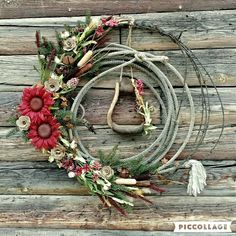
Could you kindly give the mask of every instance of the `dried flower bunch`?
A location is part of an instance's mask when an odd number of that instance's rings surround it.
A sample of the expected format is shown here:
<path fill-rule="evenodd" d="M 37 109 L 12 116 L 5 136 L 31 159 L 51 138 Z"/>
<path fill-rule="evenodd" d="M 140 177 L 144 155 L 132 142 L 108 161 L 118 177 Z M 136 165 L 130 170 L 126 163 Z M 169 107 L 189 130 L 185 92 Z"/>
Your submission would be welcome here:
<path fill-rule="evenodd" d="M 56 34 L 57 38 L 57 45 L 40 36 L 40 32 L 36 32 L 36 43 L 38 51 L 40 82 L 29 88 L 24 89 L 21 102 L 18 108 L 18 115 L 16 119 L 16 125 L 25 137 L 30 140 L 34 147 L 47 154 L 49 162 L 55 161 L 59 168 L 63 168 L 67 171 L 69 178 L 77 178 L 79 182 L 88 187 L 89 190 L 100 198 L 104 205 L 108 207 L 113 206 L 123 214 L 126 214 L 124 207 L 133 206 L 131 198 L 139 198 L 148 201 L 143 195 L 143 191 L 137 186 L 143 186 L 140 181 L 145 179 L 145 186 L 159 192 L 163 191 L 150 181 L 150 174 L 156 168 L 148 169 L 136 161 L 136 163 L 130 163 L 132 170 L 119 161 L 119 158 L 115 158 L 114 150 L 107 156 L 100 153 L 101 160 L 86 159 L 82 156 L 75 140 L 70 140 L 68 133 L 68 129 L 72 129 L 77 125 L 83 123 L 81 119 L 74 119 L 69 109 L 73 102 L 73 97 L 80 88 L 80 79 L 86 77 L 86 79 L 92 78 L 93 73 L 99 73 L 98 68 L 93 63 L 100 58 L 94 52 L 96 48 L 102 47 L 106 39 L 106 34 L 114 27 L 120 26 L 118 21 L 112 17 L 107 17 L 97 21 L 89 19 L 85 22 L 80 22 L 74 27 L 66 26 L 64 31 Z M 143 99 L 143 82 L 140 80 L 132 80 L 134 88 L 138 110 L 145 118 L 146 133 L 155 128 L 151 123 L 151 116 L 150 118 L 151 107 Z"/>

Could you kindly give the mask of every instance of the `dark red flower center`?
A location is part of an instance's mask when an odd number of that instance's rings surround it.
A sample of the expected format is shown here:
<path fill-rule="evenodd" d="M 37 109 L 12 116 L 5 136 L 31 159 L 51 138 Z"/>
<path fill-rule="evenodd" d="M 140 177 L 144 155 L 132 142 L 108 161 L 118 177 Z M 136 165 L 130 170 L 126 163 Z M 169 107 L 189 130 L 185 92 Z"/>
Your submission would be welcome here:
<path fill-rule="evenodd" d="M 30 104 L 31 109 L 36 112 L 41 110 L 43 106 L 43 100 L 39 97 L 35 97 L 31 99 Z"/>
<path fill-rule="evenodd" d="M 40 137 L 45 139 L 50 137 L 52 133 L 52 130 L 50 125 L 46 123 L 41 124 L 38 128 L 38 134 Z"/>

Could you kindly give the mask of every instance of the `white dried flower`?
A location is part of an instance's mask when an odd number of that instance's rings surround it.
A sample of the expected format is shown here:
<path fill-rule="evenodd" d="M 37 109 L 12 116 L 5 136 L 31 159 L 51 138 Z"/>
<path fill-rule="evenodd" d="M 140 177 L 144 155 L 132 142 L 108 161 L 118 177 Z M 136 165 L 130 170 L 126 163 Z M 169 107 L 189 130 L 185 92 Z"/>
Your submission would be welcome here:
<path fill-rule="evenodd" d="M 50 92 L 57 92 L 60 88 L 60 84 L 58 80 L 57 79 L 49 78 L 48 81 L 47 80 L 44 84 L 46 90 Z"/>
<path fill-rule="evenodd" d="M 49 156 L 48 161 L 51 163 L 55 160 L 53 156 Z M 60 168 L 60 167 L 59 166 L 59 168 Z"/>
<path fill-rule="evenodd" d="M 28 130 L 29 127 L 31 122 L 29 117 L 27 116 L 20 116 L 16 122 L 16 124 L 21 131 L 26 130 Z"/>
<path fill-rule="evenodd" d="M 102 176 L 106 179 L 110 179 L 114 174 L 114 170 L 109 166 L 106 166 L 102 167 L 102 168 L 100 172 Z"/>
<path fill-rule="evenodd" d="M 70 178 L 74 178 L 75 177 L 75 173 L 71 171 L 69 172 L 68 173 L 68 177 Z"/>
<path fill-rule="evenodd" d="M 68 38 L 70 35 L 71 34 L 67 31 L 64 31 L 60 33 L 61 38 L 64 39 Z"/>
<path fill-rule="evenodd" d="M 102 189 L 105 191 L 108 191 L 109 189 L 110 188 L 106 185 L 104 185 Z"/>
<path fill-rule="evenodd" d="M 84 163 L 86 163 L 86 160 L 81 156 L 82 155 L 78 153 L 74 158 L 74 160 Z"/>
<path fill-rule="evenodd" d="M 56 56 L 55 55 L 54 62 L 57 64 L 61 64 L 61 60 Z"/>
<path fill-rule="evenodd" d="M 70 147 L 73 149 L 75 149 L 77 146 L 77 144 L 75 140 L 74 140 L 70 143 Z"/>
<path fill-rule="evenodd" d="M 60 82 L 62 81 L 63 77 L 63 75 L 58 76 L 57 74 L 53 73 L 51 73 L 50 78 L 57 80 Z"/>
<path fill-rule="evenodd" d="M 45 56 L 43 55 L 39 55 L 40 59 L 45 59 Z"/>
<path fill-rule="evenodd" d="M 65 51 L 69 51 L 73 50 L 76 46 L 77 44 L 76 38 L 74 35 L 73 37 L 67 38 L 67 39 L 63 41 L 63 48 Z"/>
<path fill-rule="evenodd" d="M 58 144 L 55 148 L 51 149 L 49 160 L 49 161 L 52 160 L 53 162 L 54 158 L 56 160 L 61 160 L 65 155 L 65 148 L 63 146 L 59 145 Z"/>

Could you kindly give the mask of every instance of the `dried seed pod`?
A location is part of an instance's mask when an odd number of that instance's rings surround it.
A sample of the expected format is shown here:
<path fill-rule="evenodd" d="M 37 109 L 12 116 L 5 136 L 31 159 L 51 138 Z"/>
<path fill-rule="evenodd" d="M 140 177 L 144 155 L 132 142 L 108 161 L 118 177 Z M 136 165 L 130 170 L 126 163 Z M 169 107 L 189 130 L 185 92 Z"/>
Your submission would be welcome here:
<path fill-rule="evenodd" d="M 124 178 L 129 178 L 130 174 L 129 170 L 125 168 L 121 168 L 121 170 L 119 172 L 119 177 Z"/>
<path fill-rule="evenodd" d="M 86 64 L 91 58 L 93 54 L 93 51 L 91 50 L 89 50 L 81 59 L 78 63 L 77 66 L 80 68 Z"/>
<path fill-rule="evenodd" d="M 151 184 L 151 182 L 146 180 L 144 181 L 137 181 L 136 186 L 141 187 L 149 187 Z"/>
<path fill-rule="evenodd" d="M 121 185 L 136 185 L 137 181 L 135 179 L 125 178 L 117 178 L 115 181 L 116 184 Z"/>
<path fill-rule="evenodd" d="M 62 62 L 67 65 L 70 65 L 74 63 L 75 61 L 75 59 L 71 56 L 68 55 L 63 57 Z"/>
<path fill-rule="evenodd" d="M 75 77 L 79 77 L 80 76 L 91 69 L 93 65 L 92 63 L 88 63 L 88 64 L 81 68 L 75 75 Z"/>

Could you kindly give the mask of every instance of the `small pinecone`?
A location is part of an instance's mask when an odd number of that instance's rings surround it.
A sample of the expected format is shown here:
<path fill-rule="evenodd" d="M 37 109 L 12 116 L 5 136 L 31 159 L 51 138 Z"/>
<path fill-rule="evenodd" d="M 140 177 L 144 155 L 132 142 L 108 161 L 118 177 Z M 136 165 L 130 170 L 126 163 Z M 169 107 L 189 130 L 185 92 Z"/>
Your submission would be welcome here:
<path fill-rule="evenodd" d="M 75 77 L 73 78 L 71 78 L 71 79 L 66 82 L 68 83 L 66 83 L 69 88 L 76 88 L 79 82 L 79 79 Z"/>
<path fill-rule="evenodd" d="M 128 169 L 124 168 L 120 168 L 122 169 L 119 171 L 119 177 L 124 178 L 129 178 L 130 177 L 130 173 Z"/>

